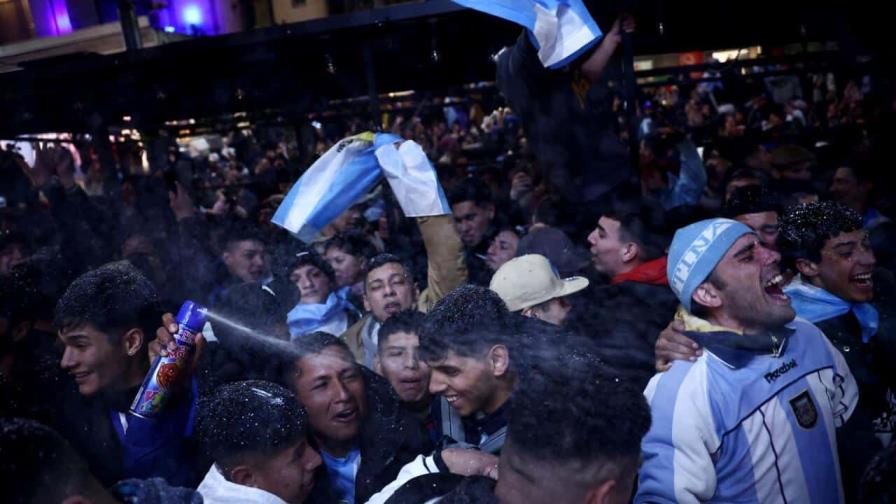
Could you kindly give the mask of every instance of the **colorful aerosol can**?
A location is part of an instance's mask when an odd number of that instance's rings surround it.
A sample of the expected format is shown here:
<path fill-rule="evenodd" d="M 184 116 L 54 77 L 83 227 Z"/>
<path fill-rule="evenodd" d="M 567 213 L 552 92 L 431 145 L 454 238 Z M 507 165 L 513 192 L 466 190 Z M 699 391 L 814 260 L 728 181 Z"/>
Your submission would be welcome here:
<path fill-rule="evenodd" d="M 152 418 L 162 412 L 180 378 L 190 364 L 193 355 L 195 351 L 195 341 L 197 337 L 201 333 L 207 317 L 207 309 L 191 301 L 185 301 L 177 314 L 178 331 L 174 336 L 174 348 L 169 347 L 167 355 L 157 357 L 152 366 L 130 408 L 130 412 L 143 417 Z"/>

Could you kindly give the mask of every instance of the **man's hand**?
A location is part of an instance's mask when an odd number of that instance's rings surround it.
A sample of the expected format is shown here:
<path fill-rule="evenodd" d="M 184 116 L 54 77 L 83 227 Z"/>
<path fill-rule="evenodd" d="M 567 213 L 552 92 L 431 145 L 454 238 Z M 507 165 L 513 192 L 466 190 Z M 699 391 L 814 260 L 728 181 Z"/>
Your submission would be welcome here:
<path fill-rule="evenodd" d="M 611 43 L 617 46 L 622 40 L 622 33 L 633 33 L 636 28 L 636 23 L 635 18 L 631 15 L 626 13 L 619 16 L 614 22 L 610 30 L 606 35 L 606 41 Z"/>
<path fill-rule="evenodd" d="M 472 449 L 450 448 L 442 450 L 441 455 L 442 459 L 448 467 L 451 473 L 463 476 L 484 476 L 497 479 L 498 471 L 498 458 L 494 455 Z"/>
<path fill-rule="evenodd" d="M 622 33 L 633 33 L 636 25 L 634 17 L 629 14 L 623 14 L 615 20 L 610 31 L 606 33 L 596 49 L 581 66 L 581 70 L 591 83 L 597 83 L 602 75 L 609 60 L 622 41 Z"/>
<path fill-rule="evenodd" d="M 685 360 L 693 362 L 702 354 L 702 351 L 697 343 L 687 337 L 683 333 L 685 329 L 683 322 L 677 321 L 673 321 L 660 333 L 655 346 L 655 366 L 657 371 L 662 372 L 668 370 L 671 366 L 672 361 L 677 360 Z"/>
<path fill-rule="evenodd" d="M 229 203 L 223 189 L 216 191 L 216 201 L 213 206 L 208 212 L 209 214 L 216 215 L 224 215 L 228 212 L 229 208 Z"/>
<path fill-rule="evenodd" d="M 158 356 L 166 356 L 177 346 L 174 337 L 178 330 L 178 325 L 173 314 L 169 313 L 165 313 L 162 318 L 162 327 L 157 328 L 155 340 L 149 343 L 148 348 L 150 367 Z M 182 383 L 186 383 L 193 374 L 196 368 L 205 345 L 205 340 L 201 332 L 196 335 L 195 342 L 195 348 L 191 360 L 186 363 L 184 375 L 178 378 Z"/>
<path fill-rule="evenodd" d="M 175 191 L 169 191 L 169 204 L 178 222 L 184 219 L 191 217 L 195 214 L 195 208 L 192 200 L 187 190 L 182 185 L 180 182 L 175 182 Z"/>
<path fill-rule="evenodd" d="M 56 173 L 56 161 L 57 155 L 54 147 L 49 145 L 44 146 L 40 143 L 34 143 L 33 146 L 35 150 L 35 162 L 33 167 L 29 173 L 33 187 L 38 189 L 47 185 Z"/>
<path fill-rule="evenodd" d="M 510 199 L 513 201 L 518 201 L 523 197 L 531 193 L 533 184 L 532 177 L 525 172 L 521 171 L 513 175 L 510 192 Z"/>

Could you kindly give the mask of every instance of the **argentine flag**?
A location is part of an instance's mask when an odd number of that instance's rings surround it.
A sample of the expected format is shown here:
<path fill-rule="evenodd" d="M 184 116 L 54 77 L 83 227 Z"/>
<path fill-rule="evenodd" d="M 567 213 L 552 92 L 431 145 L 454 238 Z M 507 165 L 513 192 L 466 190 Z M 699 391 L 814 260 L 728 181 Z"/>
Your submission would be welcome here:
<path fill-rule="evenodd" d="M 413 141 L 406 141 L 397 146 L 393 142 L 377 149 L 376 155 L 385 176 L 405 215 L 411 217 L 442 215 L 450 214 L 451 210 L 444 192 L 438 180 L 436 172 L 420 145 Z"/>
<path fill-rule="evenodd" d="M 292 187 L 272 218 L 273 223 L 291 232 L 302 241 L 309 242 L 318 238 L 320 231 L 368 192 L 385 176 L 405 214 L 409 217 L 443 215 L 451 212 L 433 167 L 419 145 L 412 141 L 404 141 L 396 135 L 368 132 L 344 139 L 331 148 L 308 169 Z"/>
<path fill-rule="evenodd" d="M 532 42 L 538 51 L 539 59 L 546 68 L 556 69 L 567 65 L 601 40 L 603 34 L 582 0 L 452 0 L 457 4 L 513 22 L 527 29 Z"/>

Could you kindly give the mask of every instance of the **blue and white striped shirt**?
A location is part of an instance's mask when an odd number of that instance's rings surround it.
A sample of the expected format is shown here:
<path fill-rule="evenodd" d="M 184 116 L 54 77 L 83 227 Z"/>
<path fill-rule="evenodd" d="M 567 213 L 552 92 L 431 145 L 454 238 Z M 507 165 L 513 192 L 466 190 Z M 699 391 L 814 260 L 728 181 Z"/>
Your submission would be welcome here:
<path fill-rule="evenodd" d="M 794 331 L 777 355 L 728 348 L 725 352 L 714 351 L 709 344 L 697 362 L 675 361 L 668 372 L 657 374 L 644 390 L 653 414 L 652 426 L 642 443 L 643 460 L 635 502 L 818 503 L 843 502 L 835 430 L 849 418 L 859 399 L 856 384 L 843 357 L 814 325 L 799 319 L 786 326 Z"/>

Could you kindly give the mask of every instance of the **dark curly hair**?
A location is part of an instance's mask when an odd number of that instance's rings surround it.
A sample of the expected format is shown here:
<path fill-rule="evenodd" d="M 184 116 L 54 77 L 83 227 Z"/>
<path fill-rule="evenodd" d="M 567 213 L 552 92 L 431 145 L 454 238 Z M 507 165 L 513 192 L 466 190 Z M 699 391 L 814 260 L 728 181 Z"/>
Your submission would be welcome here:
<path fill-rule="evenodd" d="M 453 205 L 469 201 L 480 207 L 493 203 L 492 195 L 487 185 L 479 183 L 471 179 L 463 179 L 450 189 L 447 196 L 448 201 Z"/>
<path fill-rule="evenodd" d="M 281 369 L 281 383 L 292 383 L 294 377 L 298 375 L 301 371 L 298 365 L 299 360 L 306 357 L 319 354 L 329 348 L 336 348 L 343 352 L 347 361 L 357 364 L 353 353 L 346 343 L 340 338 L 319 330 L 299 336 L 280 356 L 278 364 Z"/>
<path fill-rule="evenodd" d="M 421 332 L 425 318 L 424 314 L 414 309 L 410 309 L 395 314 L 389 317 L 382 325 L 378 333 L 378 349 L 382 349 L 383 345 L 387 343 L 389 336 L 401 332 L 412 334 L 419 334 Z"/>
<path fill-rule="evenodd" d="M 158 294 L 154 286 L 137 268 L 124 260 L 107 264 L 80 276 L 69 286 L 56 306 L 55 315 L 55 326 L 64 330 L 84 324 L 90 324 L 98 330 L 107 334 L 111 342 L 119 341 L 124 331 L 134 328 L 142 328 L 146 341 L 154 339 L 156 329 L 160 323 L 162 312 Z"/>
<path fill-rule="evenodd" d="M 450 351 L 465 357 L 477 357 L 493 345 L 507 343 L 515 325 L 513 317 L 500 297 L 494 292 L 484 287 L 472 285 L 464 285 L 450 292 L 434 306 L 426 316 L 420 336 L 420 356 L 425 361 L 442 361 Z"/>
<path fill-rule="evenodd" d="M 317 268 L 328 278 L 331 283 L 335 283 L 335 272 L 332 267 L 322 256 L 312 249 L 310 249 L 301 251 L 296 254 L 286 275 L 289 276 L 290 273 L 303 266 L 307 265 L 311 265 Z"/>
<path fill-rule="evenodd" d="M 49 427 L 30 419 L 20 418 L 1 418 L 0 423 L 0 486 L 3 490 L 4 502 L 11 504 L 23 504 L 37 502 L 61 502 L 72 494 L 85 491 L 89 485 L 90 473 L 86 463 L 60 434 Z"/>
<path fill-rule="evenodd" d="M 841 234 L 863 229 L 863 221 L 861 215 L 854 210 L 840 203 L 829 201 L 819 201 L 811 203 L 791 206 L 780 220 L 780 231 L 778 239 L 778 246 L 786 265 L 792 268 L 797 259 L 807 259 L 813 262 L 821 262 L 821 251 L 827 241 Z"/>
<path fill-rule="evenodd" d="M 365 235 L 356 231 L 348 231 L 334 236 L 325 242 L 323 249 L 325 252 L 331 248 L 335 248 L 342 251 L 347 254 L 369 260 L 377 254 L 377 250 Z"/>
<path fill-rule="evenodd" d="M 641 443 L 651 424 L 649 408 L 640 390 L 631 384 L 609 377 L 598 356 L 598 349 L 593 340 L 573 333 L 541 328 L 538 333 L 547 333 L 527 339 L 532 343 L 528 358 L 510 402 L 508 438 L 516 450 L 528 458 L 547 464 L 574 464 L 578 467 L 607 466 L 598 468 L 599 474 L 616 479 L 637 469 Z"/>
<path fill-rule="evenodd" d="M 413 282 L 414 280 L 412 273 L 413 271 L 408 263 L 398 256 L 390 253 L 382 253 L 373 257 L 369 260 L 365 269 L 364 280 L 364 284 L 366 289 L 368 275 L 373 271 L 388 264 L 393 263 L 401 265 L 403 269 L 404 269 L 408 279 Z"/>
<path fill-rule="evenodd" d="M 247 221 L 236 221 L 225 229 L 224 236 L 221 243 L 223 249 L 228 249 L 237 243 L 245 241 L 255 241 L 264 244 L 264 239 L 260 231 Z"/>
<path fill-rule="evenodd" d="M 733 191 L 730 197 L 725 203 L 722 210 L 722 217 L 731 218 L 746 214 L 765 212 L 771 212 L 781 213 L 781 206 L 778 198 L 764 187 L 759 185 L 749 185 L 737 188 Z"/>
<path fill-rule="evenodd" d="M 231 383 L 221 386 L 201 401 L 197 423 L 198 436 L 202 453 L 211 461 L 217 464 L 226 478 L 232 468 L 251 459 L 263 459 L 282 451 L 307 436 L 308 424 L 307 415 L 292 392 L 280 385 L 266 381 L 254 380 Z"/>

